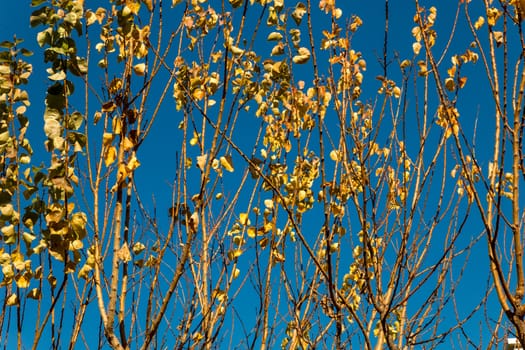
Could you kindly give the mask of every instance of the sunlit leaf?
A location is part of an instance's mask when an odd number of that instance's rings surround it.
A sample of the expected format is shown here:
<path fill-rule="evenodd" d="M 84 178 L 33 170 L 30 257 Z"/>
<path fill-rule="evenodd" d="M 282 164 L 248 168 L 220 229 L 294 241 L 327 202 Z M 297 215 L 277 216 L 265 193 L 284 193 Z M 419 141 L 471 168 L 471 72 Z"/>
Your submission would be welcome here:
<path fill-rule="evenodd" d="M 484 25 L 485 21 L 484 17 L 480 16 L 479 16 L 474 25 L 475 29 L 477 30 L 479 29 Z"/>
<path fill-rule="evenodd" d="M 24 273 L 25 274 L 18 275 L 15 277 L 15 281 L 18 288 L 22 288 L 24 289 L 29 287 L 30 283 L 30 276 Z"/>
<path fill-rule="evenodd" d="M 132 258 L 131 255 L 127 242 L 124 242 L 120 248 L 117 252 L 117 256 L 119 260 L 123 262 L 127 262 L 131 261 Z"/>
<path fill-rule="evenodd" d="M 245 0 L 228 0 L 230 4 L 231 4 L 233 8 L 236 8 L 242 5 L 244 1 Z"/>
<path fill-rule="evenodd" d="M 297 25 L 300 25 L 303 17 L 306 14 L 307 10 L 306 6 L 301 2 L 300 2 L 298 3 L 297 3 L 295 8 L 291 15 Z"/>
<path fill-rule="evenodd" d="M 144 76 L 146 73 L 146 65 L 145 63 L 141 63 L 139 64 L 135 64 L 137 65 L 133 66 L 134 73 L 139 76 Z"/>
<path fill-rule="evenodd" d="M 117 106 L 116 105 L 113 101 L 108 101 L 102 105 L 102 112 L 111 112 L 115 110 Z"/>
<path fill-rule="evenodd" d="M 14 293 L 12 293 L 6 300 L 6 305 L 9 306 L 15 306 L 19 304 L 19 300 L 17 295 Z"/>
<path fill-rule="evenodd" d="M 268 41 L 278 41 L 283 39 L 283 35 L 281 33 L 277 32 L 273 32 L 269 34 L 267 38 Z"/>
<path fill-rule="evenodd" d="M 153 11 L 153 0 L 141 0 L 146 6 L 149 12 Z"/>
<path fill-rule="evenodd" d="M 197 156 L 197 167 L 202 171 L 206 170 L 205 169 L 205 166 L 207 162 L 207 154 L 205 154 L 203 155 Z"/>
<path fill-rule="evenodd" d="M 501 46 L 503 43 L 504 38 L 503 36 L 503 32 L 499 31 L 494 31 L 493 34 L 494 39 L 496 42 L 497 47 Z"/>
<path fill-rule="evenodd" d="M 250 221 L 247 213 L 240 213 L 239 216 L 239 222 L 243 225 L 248 226 L 246 225 L 250 225 Z"/>
<path fill-rule="evenodd" d="M 234 55 L 239 56 L 243 54 L 246 51 L 236 46 L 232 45 L 230 48 L 230 50 Z"/>
<path fill-rule="evenodd" d="M 132 156 L 130 160 L 128 162 L 126 166 L 127 171 L 130 172 L 134 171 L 134 170 L 140 166 L 140 162 L 138 160 L 135 156 Z"/>
<path fill-rule="evenodd" d="M 48 76 L 48 79 L 55 81 L 61 81 L 65 79 L 66 77 L 66 75 L 64 71 L 61 71 L 54 73 Z"/>
<path fill-rule="evenodd" d="M 41 296 L 41 294 L 40 289 L 36 288 L 33 288 L 27 295 L 28 298 L 36 300 L 40 300 Z"/>
<path fill-rule="evenodd" d="M 228 156 L 221 156 L 220 159 L 220 163 L 225 170 L 229 172 L 234 172 L 234 169 L 231 156 L 227 155 Z"/>
<path fill-rule="evenodd" d="M 241 256 L 243 252 L 242 249 L 233 249 L 229 251 L 228 252 L 228 256 L 229 260 L 233 260 Z"/>
<path fill-rule="evenodd" d="M 89 26 L 93 24 L 97 19 L 96 15 L 91 10 L 87 10 L 84 15 L 86 20 L 86 26 Z"/>
<path fill-rule="evenodd" d="M 144 244 L 140 242 L 137 242 L 132 246 L 132 250 L 135 255 L 137 255 L 143 252 L 146 248 Z"/>
<path fill-rule="evenodd" d="M 451 78 L 447 78 L 446 80 L 445 78 L 445 86 L 447 89 L 448 90 L 452 92 L 454 91 L 456 86 L 454 81 L 455 80 Z"/>
<path fill-rule="evenodd" d="M 419 54 L 422 47 L 421 43 L 419 42 L 414 42 L 412 46 L 414 54 L 417 55 Z"/>
<path fill-rule="evenodd" d="M 59 121 L 53 118 L 45 118 L 45 122 L 44 129 L 46 135 L 49 139 L 53 139 L 61 135 L 62 131 L 62 127 Z"/>
<path fill-rule="evenodd" d="M 107 167 L 114 163 L 116 159 L 117 154 L 117 150 L 115 146 L 112 146 L 107 149 L 107 150 L 104 157 L 104 161 L 106 166 Z"/>
<path fill-rule="evenodd" d="M 93 267 L 87 264 L 84 264 L 80 270 L 79 269 L 78 276 L 80 278 L 88 280 L 89 274 L 93 269 Z"/>
<path fill-rule="evenodd" d="M 298 64 L 302 64 L 306 63 L 309 59 L 311 55 L 310 51 L 306 48 L 305 47 L 301 47 L 298 51 L 298 55 L 294 56 L 292 60 L 293 60 L 294 63 Z"/>
<path fill-rule="evenodd" d="M 86 234 L 87 216 L 84 212 L 78 212 L 73 214 L 70 220 L 70 224 L 72 229 L 75 234 L 77 239 L 81 239 L 85 238 Z M 83 247 L 78 247 L 78 244 L 75 248 L 76 249 L 80 249 Z"/>

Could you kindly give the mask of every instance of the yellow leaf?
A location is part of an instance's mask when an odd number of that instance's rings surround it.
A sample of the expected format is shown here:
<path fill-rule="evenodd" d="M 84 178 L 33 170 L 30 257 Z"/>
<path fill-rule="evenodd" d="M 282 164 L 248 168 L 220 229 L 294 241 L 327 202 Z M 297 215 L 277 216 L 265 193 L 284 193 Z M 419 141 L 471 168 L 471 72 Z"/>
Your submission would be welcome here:
<path fill-rule="evenodd" d="M 39 289 L 38 288 L 34 288 L 28 293 L 27 297 L 31 299 L 38 300 L 40 299 L 41 295 L 41 293 Z"/>
<path fill-rule="evenodd" d="M 283 35 L 281 33 L 277 32 L 273 32 L 269 34 L 267 38 L 268 41 L 278 41 L 283 39 Z"/>
<path fill-rule="evenodd" d="M 114 134 L 110 133 L 104 133 L 103 136 L 103 146 L 107 146 L 110 145 L 114 138 Z"/>
<path fill-rule="evenodd" d="M 139 11 L 140 7 L 140 3 L 133 1 L 128 1 L 127 0 L 126 5 L 123 10 L 123 15 L 126 16 L 125 12 L 126 13 L 132 13 L 135 15 L 137 15 Z"/>
<path fill-rule="evenodd" d="M 82 278 L 87 280 L 89 273 L 89 272 L 94 268 L 87 264 L 86 264 L 79 270 L 78 275 L 79 276 L 77 277 Z"/>
<path fill-rule="evenodd" d="M 467 77 L 462 77 L 458 78 L 458 84 L 459 88 L 463 88 L 466 84 L 467 80 Z"/>
<path fill-rule="evenodd" d="M 144 76 L 146 72 L 146 67 L 145 63 L 140 63 L 134 66 L 133 67 L 134 73 L 139 76 Z"/>
<path fill-rule="evenodd" d="M 105 17 L 106 13 L 106 9 L 99 7 L 96 11 L 95 13 L 97 20 L 99 24 L 102 24 L 102 22 Z"/>
<path fill-rule="evenodd" d="M 120 134 L 122 129 L 122 121 L 120 117 L 114 117 L 112 123 L 112 130 L 114 134 Z"/>
<path fill-rule="evenodd" d="M 274 258 L 276 262 L 280 263 L 285 261 L 285 256 L 277 250 L 275 249 L 272 250 L 272 255 Z"/>
<path fill-rule="evenodd" d="M 242 5 L 243 1 L 244 0 L 229 0 L 229 3 L 233 6 L 231 7 L 236 8 Z"/>
<path fill-rule="evenodd" d="M 239 56 L 243 54 L 245 50 L 242 49 L 236 46 L 232 45 L 230 48 L 230 50 L 234 55 Z"/>
<path fill-rule="evenodd" d="M 83 248 L 83 242 L 80 240 L 77 239 L 73 241 L 70 244 L 69 248 L 71 251 L 75 251 L 79 250 Z"/>
<path fill-rule="evenodd" d="M 100 111 L 96 111 L 98 112 L 95 112 L 93 121 L 95 125 L 96 125 L 101 118 L 102 114 Z"/>
<path fill-rule="evenodd" d="M 243 225 L 250 225 L 250 221 L 247 213 L 241 213 L 239 216 L 239 222 Z"/>
<path fill-rule="evenodd" d="M 307 48 L 303 47 L 300 47 L 298 51 L 298 55 L 294 56 L 292 60 L 293 60 L 294 63 L 298 64 L 302 64 L 306 63 L 309 59 L 311 54 L 309 50 Z"/>
<path fill-rule="evenodd" d="M 89 26 L 93 24 L 97 19 L 95 13 L 94 14 L 91 10 L 87 10 L 85 13 L 86 22 L 86 26 Z"/>
<path fill-rule="evenodd" d="M 197 156 L 197 167 L 202 171 L 204 171 L 207 160 L 207 154 L 205 154 L 203 155 Z"/>
<path fill-rule="evenodd" d="M 397 86 L 396 86 L 392 89 L 392 93 L 394 97 L 399 98 L 400 98 L 401 94 L 401 91 L 399 87 Z"/>
<path fill-rule="evenodd" d="M 7 306 L 15 306 L 19 304 L 18 298 L 16 294 L 13 293 L 7 298 L 6 303 Z"/>
<path fill-rule="evenodd" d="M 134 144 L 129 137 L 125 137 L 122 145 L 124 150 L 127 151 L 131 150 L 134 146 Z"/>
<path fill-rule="evenodd" d="M 86 230 L 87 218 L 86 214 L 81 212 L 76 212 L 78 213 L 73 214 L 70 220 L 70 225 L 77 238 L 81 239 L 85 237 L 86 235 Z M 77 243 L 75 247 L 78 247 L 78 243 Z M 74 248 L 77 249 L 81 249 L 81 247 L 79 248 Z"/>
<path fill-rule="evenodd" d="M 229 172 L 234 172 L 234 169 L 232 164 L 232 160 L 231 156 L 227 155 L 228 156 L 224 156 L 220 157 L 220 163 L 225 170 Z"/>
<path fill-rule="evenodd" d="M 257 229 L 254 227 L 249 227 L 247 230 L 247 234 L 249 238 L 255 238 L 255 237 L 257 233 Z"/>
<path fill-rule="evenodd" d="M 113 101 L 111 101 L 104 103 L 102 106 L 102 112 L 111 112 L 115 110 L 117 106 L 116 105 Z"/>
<path fill-rule="evenodd" d="M 418 55 L 422 47 L 422 46 L 419 42 L 415 42 L 414 44 L 413 42 L 412 48 L 413 46 L 413 51 L 415 55 Z"/>
<path fill-rule="evenodd" d="M 146 6 L 150 12 L 153 11 L 153 7 L 152 0 L 142 0 L 142 1 Z"/>
<path fill-rule="evenodd" d="M 453 79 L 452 78 L 448 78 L 446 79 L 445 80 L 445 86 L 447 90 L 453 92 L 455 89 L 455 83 Z"/>
<path fill-rule="evenodd" d="M 135 156 L 132 156 L 128 163 L 126 167 L 126 169 L 128 172 L 132 172 L 133 171 L 140 166 L 140 163 Z"/>
<path fill-rule="evenodd" d="M 233 260 L 241 256 L 243 252 L 242 251 L 241 249 L 233 249 L 228 252 L 228 258 L 231 260 Z"/>
<path fill-rule="evenodd" d="M 335 150 L 332 150 L 330 153 L 330 158 L 334 161 L 339 161 L 340 156 L 339 151 Z"/>
<path fill-rule="evenodd" d="M 117 252 L 117 256 L 120 261 L 127 262 L 131 261 L 131 255 L 130 251 L 126 242 L 124 242 L 124 243 L 121 247 Z"/>
<path fill-rule="evenodd" d="M 199 138 L 199 134 L 194 131 L 193 133 L 193 137 L 190 141 L 190 145 L 192 146 L 196 146 L 194 145 L 198 144 Z"/>
<path fill-rule="evenodd" d="M 15 278 L 16 284 L 18 288 L 28 288 L 30 283 L 30 278 L 24 272 L 24 274 L 16 276 Z"/>
<path fill-rule="evenodd" d="M 475 23 L 474 26 L 477 31 L 479 29 L 484 25 L 485 21 L 484 17 L 480 16 Z"/>
<path fill-rule="evenodd" d="M 110 166 L 111 164 L 115 162 L 117 153 L 115 146 L 112 146 L 106 151 L 104 159 L 106 167 Z"/>

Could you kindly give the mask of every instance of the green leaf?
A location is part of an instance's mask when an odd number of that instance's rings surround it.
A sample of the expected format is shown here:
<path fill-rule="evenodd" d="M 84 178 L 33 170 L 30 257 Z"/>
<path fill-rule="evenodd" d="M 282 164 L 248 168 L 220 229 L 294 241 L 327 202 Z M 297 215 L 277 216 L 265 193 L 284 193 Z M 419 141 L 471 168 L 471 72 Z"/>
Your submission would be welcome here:
<path fill-rule="evenodd" d="M 49 44 L 50 42 L 51 37 L 49 33 L 49 29 L 45 29 L 47 30 L 42 31 L 37 34 L 37 42 L 40 47 L 42 47 L 46 44 Z"/>
<path fill-rule="evenodd" d="M 68 61 L 68 67 L 72 74 L 76 76 L 80 76 L 85 75 L 88 71 L 88 69 L 87 60 L 83 58 L 77 57 L 74 59 L 72 59 Z"/>
<path fill-rule="evenodd" d="M 31 2 L 31 6 L 34 7 L 38 6 L 47 1 L 48 0 L 32 0 Z"/>
<path fill-rule="evenodd" d="M 12 49 L 10 48 L 14 47 L 14 43 L 13 43 L 9 41 L 4 41 L 0 43 L 0 47 L 3 48 Z"/>
<path fill-rule="evenodd" d="M 34 11 L 33 12 L 30 17 L 30 25 L 31 27 L 35 27 L 39 25 L 48 23 L 50 18 L 49 18 L 53 11 L 52 9 L 46 6 L 41 8 Z"/>
<path fill-rule="evenodd" d="M 21 49 L 21 54 L 26 57 L 29 57 L 33 55 L 33 52 L 24 48 Z"/>

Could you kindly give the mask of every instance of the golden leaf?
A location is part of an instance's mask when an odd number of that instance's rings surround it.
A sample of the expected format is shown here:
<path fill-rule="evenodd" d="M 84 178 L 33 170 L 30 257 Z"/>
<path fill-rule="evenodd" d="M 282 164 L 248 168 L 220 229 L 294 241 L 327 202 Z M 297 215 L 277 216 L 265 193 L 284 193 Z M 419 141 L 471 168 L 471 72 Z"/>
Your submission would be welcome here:
<path fill-rule="evenodd" d="M 15 278 L 16 284 L 18 288 L 28 288 L 30 284 L 30 278 L 25 272 L 24 274 L 16 276 Z"/>
<path fill-rule="evenodd" d="M 134 73 L 139 76 L 144 76 L 146 72 L 146 64 L 144 63 L 140 63 L 133 66 Z"/>
<path fill-rule="evenodd" d="M 484 17 L 480 16 L 479 17 L 476 21 L 474 25 L 475 29 L 477 30 L 479 29 L 484 25 L 485 21 Z"/>
<path fill-rule="evenodd" d="M 273 32 L 269 34 L 267 38 L 268 41 L 278 41 L 283 39 L 283 35 L 281 33 L 277 32 Z"/>
<path fill-rule="evenodd" d="M 453 92 L 455 89 L 455 85 L 456 87 L 454 80 L 452 78 L 449 78 L 445 79 L 445 86 L 447 90 Z"/>
<path fill-rule="evenodd" d="M 106 167 L 110 166 L 111 164 L 115 162 L 117 154 L 117 150 L 115 146 L 111 146 L 106 152 L 104 158 L 105 163 Z"/>
<path fill-rule="evenodd" d="M 207 160 L 207 154 L 205 154 L 203 155 L 197 156 L 197 167 L 202 171 L 204 171 Z"/>
<path fill-rule="evenodd" d="M 242 213 L 240 214 L 239 215 L 239 222 L 243 225 L 250 225 L 250 221 L 247 213 Z"/>
<path fill-rule="evenodd" d="M 38 300 L 40 299 L 41 295 L 40 289 L 36 288 L 33 288 L 27 295 L 27 297 L 31 299 Z"/>
<path fill-rule="evenodd" d="M 15 306 L 19 304 L 19 301 L 17 295 L 13 293 L 7 298 L 6 303 L 7 306 Z"/>
<path fill-rule="evenodd" d="M 220 163 L 225 170 L 229 172 L 234 172 L 233 163 L 232 165 L 232 160 L 231 156 L 227 155 L 228 156 L 224 156 L 220 157 Z"/>
<path fill-rule="evenodd" d="M 114 134 L 110 133 L 104 133 L 103 136 L 103 146 L 109 146 L 113 140 L 114 138 Z"/>
<path fill-rule="evenodd" d="M 298 64 L 302 64 L 306 63 L 309 59 L 311 55 L 310 51 L 306 48 L 305 47 L 301 47 L 298 51 L 298 55 L 294 56 L 292 60 L 293 60 L 294 63 Z"/>
<path fill-rule="evenodd" d="M 127 242 L 124 242 L 124 243 L 121 247 L 117 252 L 117 257 L 120 261 L 127 262 L 131 261 L 131 255 Z"/>
<path fill-rule="evenodd" d="M 243 252 L 241 249 L 233 249 L 229 251 L 227 255 L 230 260 L 233 260 L 241 256 Z"/>

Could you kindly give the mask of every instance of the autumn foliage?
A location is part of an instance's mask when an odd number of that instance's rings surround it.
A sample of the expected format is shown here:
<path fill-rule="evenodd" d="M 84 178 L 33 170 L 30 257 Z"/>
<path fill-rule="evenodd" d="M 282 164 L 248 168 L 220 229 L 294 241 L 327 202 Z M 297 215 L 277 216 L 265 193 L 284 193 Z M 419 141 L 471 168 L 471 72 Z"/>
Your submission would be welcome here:
<path fill-rule="evenodd" d="M 0 342 L 7 348 L 217 349 L 221 348 L 298 349 L 365 349 L 498 348 L 509 335 L 525 343 L 525 274 L 523 266 L 523 201 L 519 198 L 525 175 L 523 150 L 525 73 L 523 49 L 522 0 L 434 2 L 384 0 L 378 13 L 341 0 L 226 0 L 99 0 L 31 0 L 30 31 L 24 42 L 19 36 L 0 43 L 0 249 L 1 281 Z M 367 41 L 366 30 L 372 27 L 382 35 L 380 42 Z M 45 85 L 34 77 L 45 73 Z M 406 32 L 394 27 L 409 23 Z M 43 102 L 32 97 L 43 92 Z"/>

